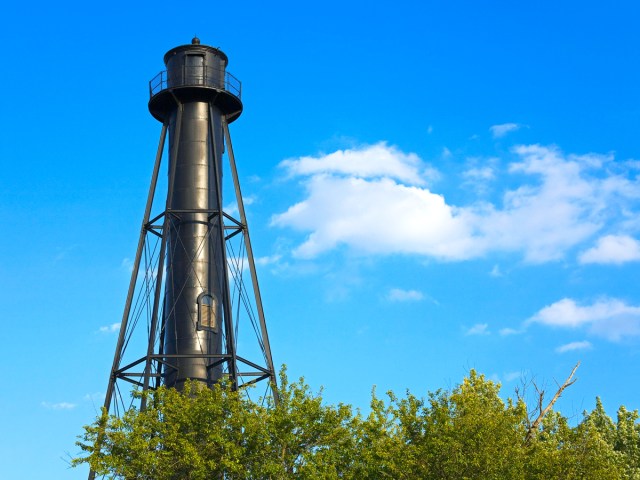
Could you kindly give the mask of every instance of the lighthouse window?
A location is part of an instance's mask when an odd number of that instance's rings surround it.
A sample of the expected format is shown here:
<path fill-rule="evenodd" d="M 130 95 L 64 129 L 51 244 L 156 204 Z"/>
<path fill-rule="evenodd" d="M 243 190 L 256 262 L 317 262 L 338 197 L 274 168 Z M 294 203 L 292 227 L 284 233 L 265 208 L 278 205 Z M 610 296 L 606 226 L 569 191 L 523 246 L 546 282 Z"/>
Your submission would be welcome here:
<path fill-rule="evenodd" d="M 218 307 L 216 299 L 210 294 L 202 294 L 198 299 L 198 329 L 207 330 L 218 331 L 218 314 L 217 316 Z"/>
<path fill-rule="evenodd" d="M 185 72 L 186 78 L 185 84 L 190 85 L 202 85 L 204 82 L 204 55 L 199 55 L 187 54 L 185 60 Z"/>

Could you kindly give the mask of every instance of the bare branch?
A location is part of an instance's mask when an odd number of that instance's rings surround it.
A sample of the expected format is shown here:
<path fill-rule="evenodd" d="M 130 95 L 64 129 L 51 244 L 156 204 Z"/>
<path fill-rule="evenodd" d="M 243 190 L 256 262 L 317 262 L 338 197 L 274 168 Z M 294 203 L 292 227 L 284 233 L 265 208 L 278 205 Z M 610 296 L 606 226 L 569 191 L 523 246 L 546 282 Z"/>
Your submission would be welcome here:
<path fill-rule="evenodd" d="M 559 398 L 565 389 L 572 385 L 578 378 L 573 378 L 581 362 L 578 362 L 574 367 L 565 382 L 560 386 L 552 399 L 544 409 L 542 407 L 543 404 L 544 390 L 539 390 L 537 386 L 534 385 L 539 396 L 538 401 L 538 407 L 539 415 L 531 424 L 528 429 L 525 439 L 526 444 L 530 441 L 538 430 L 538 428 L 543 419 L 548 413 Z"/>

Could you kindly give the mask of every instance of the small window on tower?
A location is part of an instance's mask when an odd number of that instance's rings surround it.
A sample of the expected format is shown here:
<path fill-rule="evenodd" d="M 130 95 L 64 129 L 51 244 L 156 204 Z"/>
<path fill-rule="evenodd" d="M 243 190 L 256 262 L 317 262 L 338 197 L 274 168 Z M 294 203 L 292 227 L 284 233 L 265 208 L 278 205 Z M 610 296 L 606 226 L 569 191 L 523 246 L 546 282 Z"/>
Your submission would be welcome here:
<path fill-rule="evenodd" d="M 200 295 L 198 299 L 198 329 L 203 330 L 210 330 L 218 333 L 218 303 L 213 295 L 206 293 Z"/>
<path fill-rule="evenodd" d="M 184 85 L 200 85 L 204 84 L 204 56 L 197 54 L 187 54 L 185 58 L 184 74 L 186 78 L 184 80 Z"/>

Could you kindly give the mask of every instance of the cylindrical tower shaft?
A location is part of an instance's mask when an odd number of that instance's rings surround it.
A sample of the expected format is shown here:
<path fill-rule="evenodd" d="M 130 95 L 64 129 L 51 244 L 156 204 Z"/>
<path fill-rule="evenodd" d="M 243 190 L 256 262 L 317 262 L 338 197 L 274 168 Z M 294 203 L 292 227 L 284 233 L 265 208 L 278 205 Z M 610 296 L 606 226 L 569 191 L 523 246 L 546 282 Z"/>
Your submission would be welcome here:
<path fill-rule="evenodd" d="M 184 103 L 180 139 L 175 136 L 176 111 L 172 115 L 169 130 L 170 149 L 174 142 L 178 142 L 175 170 L 173 195 L 168 202 L 171 212 L 167 254 L 167 275 L 165 287 L 164 354 L 219 354 L 222 350 L 221 326 L 224 285 L 224 246 L 220 240 L 221 216 L 208 213 L 221 210 L 217 180 L 221 169 L 222 137 L 219 110 L 212 110 L 217 117 L 209 118 L 210 113 L 208 102 L 195 102 Z M 179 387 L 187 379 L 201 380 L 209 384 L 219 379 L 221 368 L 207 369 L 210 358 L 170 358 L 167 363 L 176 367 L 165 369 L 164 381 L 166 385 Z M 212 139 L 209 134 L 209 121 L 214 124 Z"/>
<path fill-rule="evenodd" d="M 195 43 L 171 49 L 165 56 L 166 73 L 160 74 L 158 82 L 160 91 L 152 97 L 149 106 L 151 113 L 162 121 L 169 121 L 169 152 L 177 152 L 170 159 L 169 195 L 166 214 L 169 227 L 167 242 L 167 271 L 165 287 L 163 329 L 163 352 L 166 356 L 164 363 L 163 382 L 168 386 L 180 388 L 187 379 L 202 381 L 209 385 L 219 380 L 222 374 L 222 363 L 213 361 L 223 352 L 223 337 L 227 282 L 224 234 L 221 199 L 222 154 L 224 149 L 222 118 L 235 119 L 240 114 L 242 106 L 235 93 L 229 93 L 225 72 L 227 58 L 220 50 Z"/>

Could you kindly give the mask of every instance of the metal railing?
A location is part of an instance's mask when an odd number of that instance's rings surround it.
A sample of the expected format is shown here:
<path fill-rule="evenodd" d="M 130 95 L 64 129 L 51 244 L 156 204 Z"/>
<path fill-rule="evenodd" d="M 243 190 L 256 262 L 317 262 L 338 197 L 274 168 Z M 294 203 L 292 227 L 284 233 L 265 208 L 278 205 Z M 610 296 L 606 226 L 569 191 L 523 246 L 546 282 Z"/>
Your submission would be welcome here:
<path fill-rule="evenodd" d="M 182 70 L 160 71 L 149 83 L 150 98 L 168 88 L 184 86 L 207 86 L 222 89 L 241 99 L 241 82 L 230 73 L 222 69 L 206 66 L 191 66 L 183 65 Z"/>

